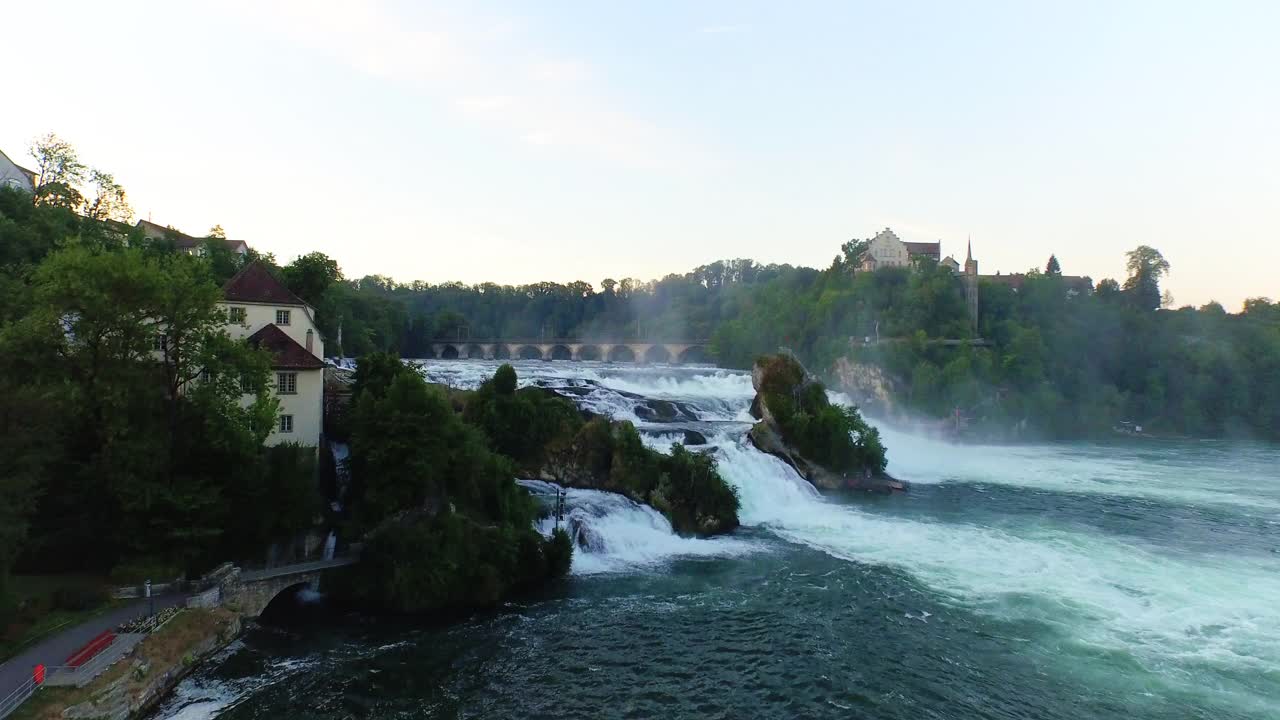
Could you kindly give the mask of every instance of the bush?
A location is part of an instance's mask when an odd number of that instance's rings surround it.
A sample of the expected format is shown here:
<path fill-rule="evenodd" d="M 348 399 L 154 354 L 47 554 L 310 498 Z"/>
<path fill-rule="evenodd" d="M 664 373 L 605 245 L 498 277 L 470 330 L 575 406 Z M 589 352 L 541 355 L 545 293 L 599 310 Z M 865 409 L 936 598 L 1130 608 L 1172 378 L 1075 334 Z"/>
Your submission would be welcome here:
<path fill-rule="evenodd" d="M 556 528 L 551 537 L 545 540 L 544 549 L 548 570 L 549 578 L 561 577 L 567 574 L 571 566 L 574 548 L 570 535 L 564 529 Z"/>
<path fill-rule="evenodd" d="M 784 440 L 806 458 L 834 472 L 843 473 L 860 473 L 867 470 L 880 474 L 887 468 L 887 457 L 878 430 L 865 422 L 856 409 L 832 405 L 821 382 L 808 377 L 800 363 L 789 355 L 780 354 L 757 359 L 755 371 L 759 374 L 759 397 L 776 423 Z"/>
<path fill-rule="evenodd" d="M 497 605 L 510 592 L 542 582 L 552 576 L 553 568 L 567 570 L 569 556 L 562 555 L 569 536 L 544 540 L 531 526 L 522 528 L 480 525 L 457 513 L 442 513 L 434 517 L 424 517 L 383 527 L 371 536 L 362 552 L 362 562 L 353 567 L 347 590 L 362 606 L 387 612 L 411 614 L 442 610 L 460 610 Z"/>
<path fill-rule="evenodd" d="M 650 495 L 668 506 L 674 527 L 703 534 L 709 534 L 731 530 L 738 525 L 737 511 L 741 505 L 736 491 L 725 483 L 718 472 L 715 461 L 711 456 L 692 452 L 677 443 L 670 456 L 660 456 L 659 463 L 661 473 L 658 484 Z"/>
<path fill-rule="evenodd" d="M 559 451 L 556 464 L 559 480 L 566 484 L 621 493 L 636 501 L 648 504 L 664 514 L 677 532 L 684 534 L 713 534 L 737 528 L 739 502 L 736 494 L 720 475 L 712 456 L 687 451 L 682 445 L 675 446 L 671 455 L 665 455 L 644 445 L 639 433 L 630 422 L 609 420 L 597 417 L 584 424 L 567 447 Z"/>
<path fill-rule="evenodd" d="M 498 395 L 509 396 L 515 393 L 518 379 L 514 368 L 509 364 L 504 364 L 496 371 L 492 380 L 494 389 Z"/>
<path fill-rule="evenodd" d="M 466 402 L 463 419 L 483 431 L 493 449 L 515 461 L 519 467 L 534 470 L 545 461 L 547 447 L 558 440 L 563 441 L 574 436 L 583 424 L 582 418 L 572 403 L 550 391 L 535 386 L 516 390 L 517 380 L 515 370 L 509 365 L 503 364 L 491 379 L 484 382 Z"/>

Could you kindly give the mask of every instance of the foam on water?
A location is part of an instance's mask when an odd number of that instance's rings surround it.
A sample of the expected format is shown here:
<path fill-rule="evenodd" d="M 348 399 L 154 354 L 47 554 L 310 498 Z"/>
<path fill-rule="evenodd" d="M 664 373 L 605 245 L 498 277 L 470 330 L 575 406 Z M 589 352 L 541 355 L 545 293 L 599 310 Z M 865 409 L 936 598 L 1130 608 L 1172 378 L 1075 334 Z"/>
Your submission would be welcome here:
<path fill-rule="evenodd" d="M 1189 552 L 1145 545 L 1142 540 L 1092 532 L 1033 516 L 1010 516 L 995 524 L 980 524 L 999 508 L 975 514 L 973 522 L 930 520 L 897 512 L 910 498 L 870 505 L 826 499 L 786 464 L 753 448 L 744 438 L 744 426 L 715 434 L 711 441 L 725 479 L 740 493 L 742 522 L 847 561 L 895 568 L 965 609 L 1015 621 L 1036 623 L 1060 639 L 1039 649 L 1045 655 L 1089 656 L 1100 652 L 1121 654 L 1178 687 L 1215 686 L 1218 692 L 1245 692 L 1247 703 L 1266 703 L 1256 691 L 1222 690 L 1241 674 L 1273 678 L 1280 663 L 1280 555 Z M 991 483 L 1061 492 L 1150 498 L 1182 504 L 1223 504 L 1259 509 L 1280 508 L 1280 484 L 1264 482 L 1275 463 L 1275 452 L 1259 451 L 1258 456 L 1206 445 L 1204 453 L 1164 453 L 1160 448 L 1050 445 L 1006 447 L 958 446 L 881 426 L 893 474 L 921 485 L 933 483 Z M 583 406 L 632 420 L 634 400 L 619 392 L 690 403 L 713 420 L 742 420 L 752 395 L 747 374 L 711 370 L 639 369 L 546 363 L 521 370 L 522 382 L 589 383 L 594 389 L 579 400 Z M 696 540 L 676 537 L 660 513 L 610 494 L 570 490 L 571 516 L 594 537 L 575 557 L 574 573 L 583 574 L 652 565 L 680 555 L 748 553 L 753 547 L 730 539 Z M 456 377 L 476 384 L 492 373 L 491 367 L 456 362 Z M 666 447 L 669 437 L 647 439 L 652 446 Z"/>
<path fill-rule="evenodd" d="M 247 676 L 233 680 L 204 675 L 193 676 L 181 682 L 157 711 L 154 717 L 166 720 L 209 720 L 222 714 L 256 692 L 290 675 L 305 672 L 316 666 L 317 661 L 313 659 L 290 659 L 270 664 L 264 674 Z M 219 652 L 210 664 L 216 666 L 245 649 L 244 643 L 238 639 Z"/>
<path fill-rule="evenodd" d="M 1166 453 L 1159 441 L 1152 441 L 1147 451 L 1090 444 L 1056 445 L 961 445 L 906 432 L 880 422 L 881 437 L 889 451 L 889 473 L 915 483 L 966 482 L 1005 485 L 1065 492 L 1144 498 L 1197 505 L 1233 505 L 1246 508 L 1280 511 L 1280 483 L 1258 483 L 1275 461 L 1275 457 L 1255 457 L 1258 448 L 1226 443 L 1204 444 L 1201 457 L 1190 463 L 1184 455 Z"/>
<path fill-rule="evenodd" d="M 824 499 L 787 465 L 740 442 L 724 442 L 719 447 L 721 473 L 741 494 L 743 524 L 766 526 L 782 537 L 850 561 L 898 568 L 965 607 L 999 617 L 1043 623 L 1068 638 L 1064 651 L 1086 655 L 1099 651 L 1130 653 L 1148 668 L 1165 668 L 1169 681 L 1198 682 L 1192 667 L 1206 667 L 1233 673 L 1274 673 L 1280 662 L 1280 562 L 1231 555 L 1186 557 L 1107 537 L 1063 530 L 1046 523 L 1007 528 L 911 520 Z"/>
<path fill-rule="evenodd" d="M 618 494 L 593 490 L 567 489 L 566 494 L 566 509 L 565 526 L 575 542 L 572 572 L 576 575 L 629 571 L 657 566 L 678 558 L 740 555 L 757 550 L 758 544 L 729 537 L 702 539 L 681 537 L 674 532 L 668 520 L 653 508 L 635 502 Z M 556 486 L 541 481 L 521 480 L 521 484 L 543 497 L 553 497 Z M 556 524 L 554 518 L 548 517 L 540 522 L 539 530 L 548 536 Z"/>

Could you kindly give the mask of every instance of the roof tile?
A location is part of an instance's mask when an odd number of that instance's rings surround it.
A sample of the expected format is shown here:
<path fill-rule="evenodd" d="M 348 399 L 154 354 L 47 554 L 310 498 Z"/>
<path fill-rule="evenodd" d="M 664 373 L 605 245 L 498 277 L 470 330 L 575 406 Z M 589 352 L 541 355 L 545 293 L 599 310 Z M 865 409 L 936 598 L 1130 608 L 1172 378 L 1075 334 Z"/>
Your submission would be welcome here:
<path fill-rule="evenodd" d="M 277 326 L 269 323 L 246 339 L 251 346 L 271 352 L 273 356 L 272 368 L 277 369 L 291 369 L 302 370 L 321 369 L 325 366 L 322 361 L 304 348 Z"/>
<path fill-rule="evenodd" d="M 253 302 L 272 304 L 280 304 L 304 306 L 306 303 L 289 290 L 284 284 L 277 279 L 260 262 L 251 262 L 223 285 L 224 298 L 228 301 Z"/>

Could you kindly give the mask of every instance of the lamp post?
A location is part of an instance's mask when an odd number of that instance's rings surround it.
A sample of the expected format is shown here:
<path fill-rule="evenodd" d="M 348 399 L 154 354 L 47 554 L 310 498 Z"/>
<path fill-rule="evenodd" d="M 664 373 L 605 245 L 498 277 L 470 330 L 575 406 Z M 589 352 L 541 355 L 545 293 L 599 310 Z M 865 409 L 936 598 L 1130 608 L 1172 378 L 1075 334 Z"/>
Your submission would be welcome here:
<path fill-rule="evenodd" d="M 149 616 L 154 616 L 154 598 L 152 592 L 152 584 L 150 579 L 146 579 L 144 587 L 144 596 L 148 599 L 149 611 Z"/>

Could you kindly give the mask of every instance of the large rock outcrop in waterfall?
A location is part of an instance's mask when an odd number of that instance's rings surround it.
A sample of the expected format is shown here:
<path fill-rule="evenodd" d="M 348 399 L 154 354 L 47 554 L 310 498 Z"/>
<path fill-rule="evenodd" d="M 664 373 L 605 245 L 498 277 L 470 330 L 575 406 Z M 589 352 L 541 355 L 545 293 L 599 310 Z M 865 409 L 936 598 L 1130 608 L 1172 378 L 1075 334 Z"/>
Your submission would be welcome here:
<path fill-rule="evenodd" d="M 568 487 L 601 490 L 623 494 L 635 501 L 649 505 L 667 517 L 675 531 L 681 534 L 707 536 L 728 532 L 738 527 L 739 498 L 719 474 L 714 458 L 709 455 L 690 451 L 677 443 L 669 456 L 645 446 L 634 426 L 628 421 L 614 421 L 597 416 L 584 423 L 573 436 L 550 444 L 544 454 L 538 478 Z"/>
<path fill-rule="evenodd" d="M 817 487 L 828 490 L 853 489 L 874 492 L 887 492 L 904 489 L 903 484 L 886 475 L 887 457 L 877 429 L 867 424 L 855 409 L 830 404 L 823 384 L 811 376 L 795 358 L 786 354 L 759 357 L 753 368 L 752 379 L 756 394 L 750 411 L 757 420 L 749 435 L 756 448 L 781 458 Z"/>
<path fill-rule="evenodd" d="M 506 364 L 476 390 L 462 399 L 462 417 L 485 433 L 495 450 L 514 460 L 523 477 L 532 477 L 569 487 L 616 492 L 653 507 L 667 517 L 676 531 L 686 535 L 712 535 L 730 531 L 738 526 L 739 498 L 719 474 L 714 457 L 675 446 L 669 456 L 645 446 L 633 424 L 601 417 L 575 407 L 572 402 L 549 389 L 534 387 L 518 388 L 515 370 Z M 689 412 L 674 403 L 667 403 L 672 413 Z M 685 441 L 706 440 L 696 433 L 686 433 Z"/>

